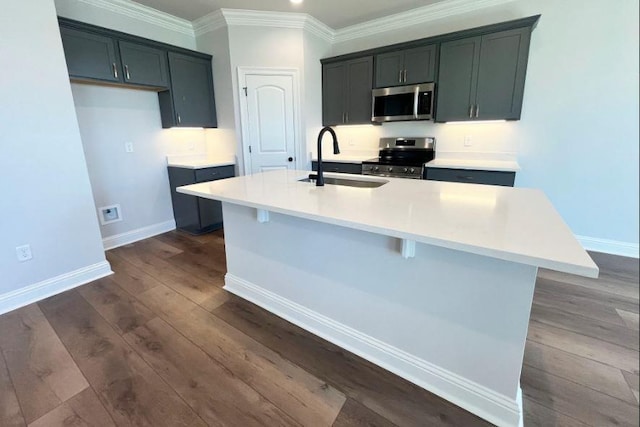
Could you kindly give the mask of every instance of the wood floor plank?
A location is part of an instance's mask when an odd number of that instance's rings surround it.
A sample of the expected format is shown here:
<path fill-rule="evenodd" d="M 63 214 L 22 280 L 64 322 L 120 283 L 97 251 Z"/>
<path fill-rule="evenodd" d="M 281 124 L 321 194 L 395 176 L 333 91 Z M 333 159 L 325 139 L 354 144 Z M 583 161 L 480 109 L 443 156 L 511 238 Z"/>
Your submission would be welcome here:
<path fill-rule="evenodd" d="M 166 426 L 204 426 L 205 424 L 167 384 L 148 366 L 92 307 L 74 290 L 45 300 L 39 303 L 47 318 L 82 370 L 105 407 L 117 425 Z"/>
<path fill-rule="evenodd" d="M 636 313 L 629 312 L 624 310 L 616 309 L 616 311 L 622 319 L 627 327 L 633 331 L 637 331 L 640 329 L 639 320 L 640 322 L 640 315 Z M 636 332 L 636 336 L 638 337 L 637 332 Z"/>
<path fill-rule="evenodd" d="M 634 350 L 638 350 L 640 343 L 638 333 L 624 326 L 596 320 L 568 313 L 534 303 L 532 307 L 530 320 L 568 330 L 584 335 L 625 347 Z"/>
<path fill-rule="evenodd" d="M 638 426 L 638 405 L 630 404 L 596 391 L 529 366 L 524 364 L 521 379 L 524 396 L 546 407 L 587 424 L 600 427 L 611 426 Z"/>
<path fill-rule="evenodd" d="M 90 387 L 83 391 L 47 414 L 30 424 L 28 427 L 115 427 L 113 420 Z"/>
<path fill-rule="evenodd" d="M 557 427 L 588 427 L 588 425 L 544 406 L 528 398 L 523 398 L 523 415 L 524 427 L 548 427 L 552 426 Z"/>
<path fill-rule="evenodd" d="M 622 373 L 633 394 L 635 398 L 637 403 L 640 403 L 639 394 L 639 375 L 637 374 L 633 374 L 626 371 L 622 371 Z"/>
<path fill-rule="evenodd" d="M 202 243 L 190 237 L 185 233 L 177 231 L 173 231 L 172 232 L 164 233 L 153 237 L 158 240 L 175 248 L 179 249 L 183 251 L 193 247 L 201 245 Z"/>
<path fill-rule="evenodd" d="M 345 396 L 335 389 L 239 331 L 169 288 L 156 288 L 139 296 L 152 310 L 218 362 L 303 425 L 330 425 L 336 417 L 345 400 Z"/>
<path fill-rule="evenodd" d="M 547 279 L 572 285 L 588 290 L 605 293 L 616 296 L 637 301 L 640 297 L 637 282 L 633 284 L 633 277 L 627 277 L 618 275 L 601 269 L 598 279 L 594 279 L 543 269 L 539 269 L 538 274 L 539 278 Z"/>
<path fill-rule="evenodd" d="M 291 426 L 299 424 L 250 387 L 229 370 L 214 360 L 161 319 L 157 318 L 125 335 L 125 338 L 143 357 L 180 395 L 209 425 L 226 425 L 257 426 L 272 425 Z M 215 378 L 215 381 L 208 381 L 207 378 Z"/>
<path fill-rule="evenodd" d="M 78 291 L 82 296 L 99 313 L 122 335 L 146 323 L 156 316 L 136 299 L 125 291 L 114 281 L 109 278 L 105 278 L 79 288 Z"/>
<path fill-rule="evenodd" d="M 528 340 L 552 347 L 611 366 L 634 373 L 639 373 L 638 359 L 639 361 L 638 351 L 632 350 L 593 338 L 582 335 L 563 329 L 557 328 L 534 321 L 529 323 Z"/>
<path fill-rule="evenodd" d="M 525 350 L 524 363 L 530 366 L 601 392 L 634 404 L 635 399 L 622 373 L 619 369 L 551 347 L 531 341 L 527 341 Z"/>
<path fill-rule="evenodd" d="M 21 427 L 26 425 L 16 394 L 16 393 L 1 351 L 0 352 L 0 426 L 7 427 Z"/>
<path fill-rule="evenodd" d="M 192 274 L 196 277 L 201 277 L 205 279 L 213 278 L 217 278 L 226 273 L 226 263 L 224 249 L 217 249 L 211 248 L 207 249 L 202 245 L 188 252 L 184 252 L 167 259 L 168 261 L 181 269 L 186 271 Z"/>
<path fill-rule="evenodd" d="M 536 281 L 536 291 L 546 292 L 561 298 L 565 301 L 572 301 L 577 304 L 602 305 L 614 309 L 621 309 L 636 313 L 638 313 L 638 299 L 610 293 L 600 289 L 583 287 L 572 284 L 569 282 L 560 282 L 555 280 L 551 280 L 539 274 Z"/>
<path fill-rule="evenodd" d="M 135 295 L 158 286 L 160 282 L 140 268 L 119 256 L 115 249 L 107 253 L 107 258 L 111 264 L 114 274 L 108 278 L 117 283 L 130 294 Z"/>
<path fill-rule="evenodd" d="M 355 400 L 351 399 L 347 399 L 340 413 L 334 423 L 332 427 L 394 427 L 395 425 L 383 417 L 369 409 Z"/>
<path fill-rule="evenodd" d="M 213 312 L 227 322 L 317 377 L 322 378 L 330 384 L 355 400 L 394 423 L 403 426 L 439 425 L 444 426 L 481 426 L 490 424 L 454 405 L 401 378 L 303 330 L 252 304 L 238 298 L 233 298 Z"/>
<path fill-rule="evenodd" d="M 86 380 L 37 305 L 33 304 L 0 316 L 0 345 L 15 388 L 16 393 L 26 422 L 29 423 L 37 419 L 89 386 Z"/>

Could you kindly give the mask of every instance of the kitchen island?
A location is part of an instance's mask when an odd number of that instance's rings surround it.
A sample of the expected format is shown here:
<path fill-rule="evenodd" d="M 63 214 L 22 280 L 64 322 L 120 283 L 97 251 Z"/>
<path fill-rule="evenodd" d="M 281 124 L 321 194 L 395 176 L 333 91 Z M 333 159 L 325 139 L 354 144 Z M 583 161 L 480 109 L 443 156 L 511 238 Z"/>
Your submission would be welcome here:
<path fill-rule="evenodd" d="M 428 181 L 341 175 L 343 179 L 383 182 L 379 188 L 360 188 L 327 184 L 322 188 L 301 180 L 310 172 L 285 170 L 181 187 L 178 192 L 223 201 L 227 263 L 225 289 L 260 306 L 496 424 L 511 427 L 523 422 L 519 380 L 537 271 L 538 267 L 597 278 L 598 269 L 540 190 Z"/>

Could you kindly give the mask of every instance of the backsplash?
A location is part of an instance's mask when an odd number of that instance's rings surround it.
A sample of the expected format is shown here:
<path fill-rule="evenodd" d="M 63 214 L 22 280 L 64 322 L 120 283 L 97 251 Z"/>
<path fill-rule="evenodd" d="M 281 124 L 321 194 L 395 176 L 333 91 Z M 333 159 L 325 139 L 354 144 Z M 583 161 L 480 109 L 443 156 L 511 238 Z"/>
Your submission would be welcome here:
<path fill-rule="evenodd" d="M 508 158 L 513 159 L 517 157 L 518 147 L 517 134 L 518 122 L 468 123 L 460 124 L 444 124 L 429 122 L 399 122 L 395 123 L 386 123 L 381 126 L 366 125 L 362 126 L 337 126 L 336 131 L 340 142 L 341 152 L 369 152 L 377 150 L 379 138 L 384 137 L 419 136 L 432 136 L 436 138 L 436 153 L 458 153 L 459 157 Z"/>

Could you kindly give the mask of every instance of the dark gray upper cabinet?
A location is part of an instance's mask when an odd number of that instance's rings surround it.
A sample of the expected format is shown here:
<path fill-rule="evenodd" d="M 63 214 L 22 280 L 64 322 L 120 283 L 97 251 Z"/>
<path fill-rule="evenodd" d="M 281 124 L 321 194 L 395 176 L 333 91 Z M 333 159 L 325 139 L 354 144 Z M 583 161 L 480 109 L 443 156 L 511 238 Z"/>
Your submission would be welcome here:
<path fill-rule="evenodd" d="M 113 82 L 123 82 L 119 58 L 116 53 L 116 47 L 114 39 L 110 37 L 69 28 L 61 28 L 61 34 L 69 75 L 72 79 L 89 79 Z"/>
<path fill-rule="evenodd" d="M 371 124 L 371 94 L 373 79 L 373 56 L 368 56 L 347 61 L 328 64 L 323 65 L 323 125 L 327 126 L 345 124 Z"/>
<path fill-rule="evenodd" d="M 211 64 L 210 60 L 183 54 L 169 52 L 168 56 L 171 79 L 171 90 L 159 94 L 162 122 L 163 127 L 198 127 L 213 128 L 217 127 L 215 103 Z"/>
<path fill-rule="evenodd" d="M 440 51 L 440 58 L 436 118 L 437 122 L 454 121 L 493 120 L 497 119 L 516 120 L 520 118 L 522 104 L 531 27 L 509 30 L 442 43 Z"/>
<path fill-rule="evenodd" d="M 416 48 L 380 54 L 375 56 L 376 69 L 375 86 L 378 88 L 421 83 L 434 81 L 436 74 L 437 45 L 429 45 Z"/>
<path fill-rule="evenodd" d="M 119 48 L 122 64 L 122 74 L 125 82 L 135 84 L 164 88 L 168 88 L 169 82 L 167 59 L 167 51 L 135 43 L 123 41 L 119 41 Z"/>

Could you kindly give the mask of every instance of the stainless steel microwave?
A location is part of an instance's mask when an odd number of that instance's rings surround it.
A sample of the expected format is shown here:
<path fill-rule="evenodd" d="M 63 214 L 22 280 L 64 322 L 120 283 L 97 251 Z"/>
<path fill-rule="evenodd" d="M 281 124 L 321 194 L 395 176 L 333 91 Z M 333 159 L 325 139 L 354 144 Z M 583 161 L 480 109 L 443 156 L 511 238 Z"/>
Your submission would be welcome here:
<path fill-rule="evenodd" d="M 372 121 L 381 123 L 384 122 L 401 121 L 422 120 L 431 120 L 433 116 L 434 93 L 435 83 L 425 83 L 423 84 L 377 89 L 372 90 Z"/>

